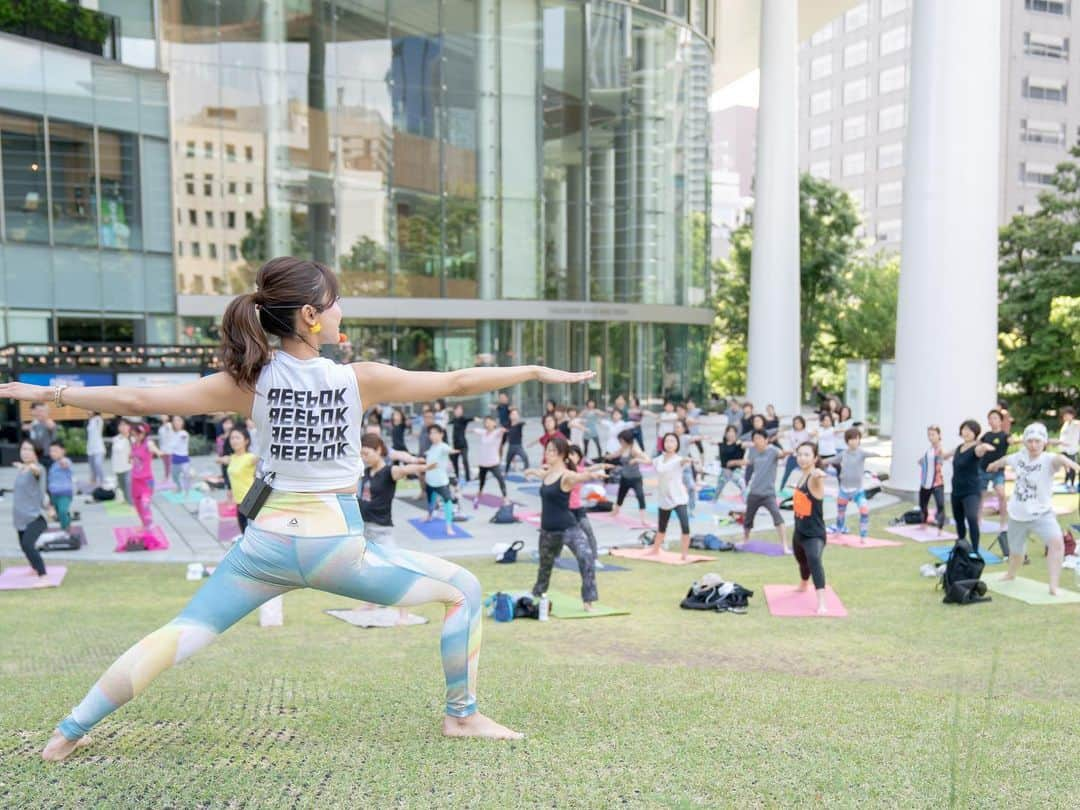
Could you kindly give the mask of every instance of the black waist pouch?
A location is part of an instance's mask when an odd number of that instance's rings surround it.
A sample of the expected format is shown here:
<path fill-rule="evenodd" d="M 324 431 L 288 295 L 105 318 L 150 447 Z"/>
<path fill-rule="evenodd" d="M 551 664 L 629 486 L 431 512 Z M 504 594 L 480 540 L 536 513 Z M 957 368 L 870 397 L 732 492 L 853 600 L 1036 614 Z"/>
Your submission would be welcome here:
<path fill-rule="evenodd" d="M 251 521 L 255 518 L 273 490 L 272 485 L 275 475 L 272 471 L 260 477 L 256 477 L 251 487 L 238 508 L 238 512 Z"/>

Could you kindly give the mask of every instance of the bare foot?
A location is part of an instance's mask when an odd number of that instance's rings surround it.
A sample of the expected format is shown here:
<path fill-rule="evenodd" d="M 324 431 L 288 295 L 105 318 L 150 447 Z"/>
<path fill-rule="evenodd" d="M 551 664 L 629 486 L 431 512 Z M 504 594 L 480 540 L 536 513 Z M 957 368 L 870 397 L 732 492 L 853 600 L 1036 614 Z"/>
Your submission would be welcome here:
<path fill-rule="evenodd" d="M 583 602 L 583 610 L 587 612 L 591 612 L 595 609 L 593 603 L 589 602 Z"/>
<path fill-rule="evenodd" d="M 42 588 L 53 587 L 47 576 L 43 575 L 42 576 L 36 577 L 36 581 L 30 586 L 33 588 Z"/>
<path fill-rule="evenodd" d="M 786 555 L 794 555 L 793 548 L 785 545 L 783 548 L 783 553 Z"/>
<path fill-rule="evenodd" d="M 660 547 L 656 545 L 650 545 L 643 554 L 648 555 L 658 555 L 660 551 Z"/>
<path fill-rule="evenodd" d="M 808 581 L 801 581 L 799 585 L 797 586 L 796 590 L 799 592 L 804 592 L 808 591 L 810 586 Z"/>
<path fill-rule="evenodd" d="M 475 713 L 469 716 L 461 718 L 446 716 L 443 723 L 443 735 L 450 737 L 477 737 L 504 740 L 519 740 L 524 738 L 523 734 L 513 731 L 483 715 L 479 713 Z"/>
<path fill-rule="evenodd" d="M 42 752 L 42 759 L 58 762 L 63 760 L 75 750 L 91 744 L 92 740 L 88 735 L 74 741 L 68 740 L 60 731 L 56 729 Z"/>
<path fill-rule="evenodd" d="M 687 552 L 681 552 L 680 557 L 681 560 L 685 561 L 688 557 Z"/>
<path fill-rule="evenodd" d="M 860 537 L 860 544 L 865 544 L 866 542 L 866 538 L 864 537 Z"/>
<path fill-rule="evenodd" d="M 1058 596 L 1058 591 L 1055 587 L 1050 587 L 1049 590 L 1050 595 L 1054 596 Z"/>
<path fill-rule="evenodd" d="M 825 615 L 829 612 L 827 606 L 823 605 L 819 605 L 816 611 L 817 615 Z"/>
<path fill-rule="evenodd" d="M 1006 573 L 1001 576 L 999 581 L 1010 581 L 1015 579 L 1015 575 L 1010 573 Z"/>

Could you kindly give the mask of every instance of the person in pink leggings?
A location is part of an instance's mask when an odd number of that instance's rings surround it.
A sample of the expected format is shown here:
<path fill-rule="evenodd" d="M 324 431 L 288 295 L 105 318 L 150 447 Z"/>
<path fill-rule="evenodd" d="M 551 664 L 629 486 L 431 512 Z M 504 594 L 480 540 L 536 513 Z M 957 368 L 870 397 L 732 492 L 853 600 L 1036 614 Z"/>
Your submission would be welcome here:
<path fill-rule="evenodd" d="M 152 458 L 162 455 L 155 442 L 149 438 L 149 427 L 144 423 L 137 423 L 134 429 L 134 439 L 131 451 L 131 492 L 133 504 L 142 525 L 144 533 L 149 532 L 153 527 L 151 501 L 154 489 L 154 476 L 151 464 Z"/>

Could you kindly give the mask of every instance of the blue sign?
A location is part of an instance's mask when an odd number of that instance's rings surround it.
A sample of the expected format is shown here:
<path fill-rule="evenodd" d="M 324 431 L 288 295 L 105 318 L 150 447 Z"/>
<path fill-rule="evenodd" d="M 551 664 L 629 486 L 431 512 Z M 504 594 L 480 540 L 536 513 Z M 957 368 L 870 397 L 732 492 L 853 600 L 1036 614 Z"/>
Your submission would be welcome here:
<path fill-rule="evenodd" d="M 19 372 L 18 380 L 25 383 L 49 387 L 54 387 L 60 384 L 76 387 L 110 386 L 115 384 L 115 375 L 110 373 L 41 373 Z"/>

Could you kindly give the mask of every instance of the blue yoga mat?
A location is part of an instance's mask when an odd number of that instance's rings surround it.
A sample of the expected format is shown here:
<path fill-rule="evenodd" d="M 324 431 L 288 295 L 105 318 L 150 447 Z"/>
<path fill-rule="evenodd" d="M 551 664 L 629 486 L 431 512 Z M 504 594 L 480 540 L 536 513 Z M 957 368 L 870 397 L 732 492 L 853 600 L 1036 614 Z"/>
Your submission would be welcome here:
<path fill-rule="evenodd" d="M 735 552 L 746 552 L 762 554 L 768 556 L 776 557 L 783 556 L 783 549 L 779 544 L 755 540 L 747 541 L 741 548 L 735 548 Z"/>
<path fill-rule="evenodd" d="M 929 547 L 928 551 L 941 561 L 946 563 L 953 546 L 937 546 Z M 986 564 L 998 564 L 1003 562 L 1002 558 L 991 552 L 980 548 L 979 553 Z"/>
<path fill-rule="evenodd" d="M 518 492 L 523 494 L 537 496 L 537 498 L 540 494 L 540 486 L 526 486 L 524 487 L 519 487 Z"/>
<path fill-rule="evenodd" d="M 186 496 L 182 492 L 176 491 L 166 491 L 158 494 L 168 501 L 175 504 L 197 504 L 206 496 L 202 493 L 194 491 L 189 491 Z"/>
<path fill-rule="evenodd" d="M 504 476 L 506 481 L 516 483 L 523 483 L 527 480 L 524 475 L 519 474 L 515 473 L 511 473 Z"/>
<path fill-rule="evenodd" d="M 458 524 L 454 524 L 454 534 L 449 536 L 446 532 L 446 525 L 443 518 L 439 517 L 429 522 L 422 518 L 412 518 L 407 521 L 427 539 L 435 541 L 444 540 L 471 539 L 472 535 L 466 531 Z"/>

